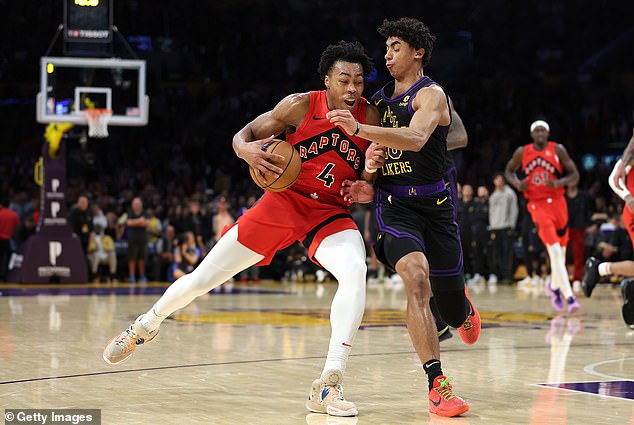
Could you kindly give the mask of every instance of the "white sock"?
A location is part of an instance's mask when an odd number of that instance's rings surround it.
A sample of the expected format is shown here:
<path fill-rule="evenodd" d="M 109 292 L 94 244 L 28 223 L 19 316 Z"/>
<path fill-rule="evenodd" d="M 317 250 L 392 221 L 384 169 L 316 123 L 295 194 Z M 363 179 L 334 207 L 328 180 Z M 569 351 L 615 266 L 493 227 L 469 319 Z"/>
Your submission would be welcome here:
<path fill-rule="evenodd" d="M 331 273 L 338 282 L 338 288 L 332 301 L 330 314 L 331 330 L 331 335 L 328 352 L 322 374 L 322 380 L 326 371 L 335 370 L 345 371 L 348 357 L 355 337 L 362 319 L 365 308 L 365 281 L 366 274 L 365 249 L 363 239 L 357 230 L 345 230 L 326 237 L 315 252 L 315 259 L 327 270 Z"/>
<path fill-rule="evenodd" d="M 150 333 L 154 331 L 159 327 L 163 320 L 167 318 L 167 315 L 160 315 L 156 313 L 156 309 L 154 305 L 147 313 L 142 316 L 140 322 L 143 328 Z"/>
<path fill-rule="evenodd" d="M 612 274 L 611 271 L 611 262 L 601 262 L 598 267 L 598 271 L 600 276 L 606 276 Z"/>
<path fill-rule="evenodd" d="M 174 282 L 147 313 L 147 331 L 153 331 L 167 317 L 175 311 L 186 306 L 199 296 L 205 294 L 215 287 L 219 286 L 244 269 L 261 261 L 264 257 L 246 247 L 237 241 L 238 224 L 229 230 L 214 246 L 199 265 L 192 272 L 181 277 Z"/>

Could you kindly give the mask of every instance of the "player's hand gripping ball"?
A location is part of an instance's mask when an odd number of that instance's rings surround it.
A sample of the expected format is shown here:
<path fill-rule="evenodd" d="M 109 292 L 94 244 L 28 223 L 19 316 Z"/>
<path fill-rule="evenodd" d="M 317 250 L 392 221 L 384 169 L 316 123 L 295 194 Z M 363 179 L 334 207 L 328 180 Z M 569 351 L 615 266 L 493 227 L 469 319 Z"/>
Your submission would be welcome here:
<path fill-rule="evenodd" d="M 250 174 L 254 182 L 261 188 L 269 191 L 280 192 L 285 190 L 293 185 L 299 177 L 302 163 L 298 151 L 289 143 L 282 140 L 274 139 L 263 147 L 267 152 L 277 154 L 284 157 L 284 161 L 273 161 L 274 165 L 278 166 L 283 170 L 279 177 L 267 179 L 256 173 L 252 167 L 249 167 Z"/>

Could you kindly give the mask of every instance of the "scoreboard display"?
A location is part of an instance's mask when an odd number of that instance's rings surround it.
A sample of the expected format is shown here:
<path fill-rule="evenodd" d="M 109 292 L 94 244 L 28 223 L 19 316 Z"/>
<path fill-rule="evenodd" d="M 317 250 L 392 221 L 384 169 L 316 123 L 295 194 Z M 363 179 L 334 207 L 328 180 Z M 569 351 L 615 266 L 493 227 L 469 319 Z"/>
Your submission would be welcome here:
<path fill-rule="evenodd" d="M 112 25 L 113 13 L 112 0 L 65 0 L 64 5 L 64 38 L 66 42 L 111 43 L 113 36 Z"/>

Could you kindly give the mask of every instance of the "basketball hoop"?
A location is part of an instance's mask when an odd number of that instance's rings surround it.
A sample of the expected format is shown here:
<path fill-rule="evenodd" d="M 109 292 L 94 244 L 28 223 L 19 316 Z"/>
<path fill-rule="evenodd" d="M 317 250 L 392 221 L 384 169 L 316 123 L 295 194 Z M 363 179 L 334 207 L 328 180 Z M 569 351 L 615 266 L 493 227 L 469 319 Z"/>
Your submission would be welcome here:
<path fill-rule="evenodd" d="M 112 115 L 112 110 L 108 109 L 98 108 L 94 108 L 92 109 L 84 109 L 83 112 L 85 114 L 88 124 L 89 129 L 88 134 L 89 137 L 100 138 L 105 138 L 109 136 L 108 129 L 108 123 Z"/>

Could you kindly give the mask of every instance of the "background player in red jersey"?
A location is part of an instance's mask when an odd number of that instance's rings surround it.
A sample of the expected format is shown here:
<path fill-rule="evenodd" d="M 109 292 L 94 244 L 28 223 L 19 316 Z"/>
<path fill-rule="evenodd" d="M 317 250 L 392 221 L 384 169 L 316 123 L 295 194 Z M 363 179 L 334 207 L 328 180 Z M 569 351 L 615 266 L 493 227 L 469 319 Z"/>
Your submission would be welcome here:
<path fill-rule="evenodd" d="M 557 311 L 564 311 L 564 298 L 566 299 L 568 312 L 573 314 L 581 307 L 573 294 L 566 266 L 566 248 L 568 241 L 568 212 L 565 197 L 565 186 L 578 183 L 579 174 L 576 166 L 563 145 L 548 140 L 549 126 L 544 120 L 537 120 L 530 125 L 532 143 L 517 148 L 512 157 L 506 165 L 505 176 L 508 182 L 524 195 L 528 202 L 527 208 L 536 227 L 540 238 L 546 247 L 549 255 L 551 270 L 551 281 L 548 287 L 551 294 L 551 303 Z M 515 172 L 520 168 L 525 176 L 521 181 Z"/>
<path fill-rule="evenodd" d="M 618 275 L 626 277 L 621 283 L 621 292 L 624 303 L 622 307 L 622 317 L 630 328 L 634 329 L 634 278 L 634 261 L 628 260 L 613 262 L 606 261 L 602 262 L 593 256 L 586 260 L 582 285 L 585 295 L 590 297 L 601 276 Z M 634 127 L 632 136 L 621 157 L 615 165 L 609 177 L 609 184 L 614 192 L 625 202 L 622 212 L 623 221 L 634 247 L 634 174 L 632 170 L 632 161 L 634 157 Z"/>
<path fill-rule="evenodd" d="M 131 355 L 135 347 L 154 338 L 162 321 L 173 312 L 186 306 L 197 297 L 206 293 L 248 267 L 268 264 L 277 251 L 300 241 L 306 246 L 311 259 L 329 271 L 340 283 L 331 305 L 331 338 L 327 357 L 320 378 L 313 382 L 306 405 L 310 411 L 338 416 L 352 416 L 357 414 L 356 405 L 344 399 L 341 384 L 348 357 L 365 309 L 366 254 L 363 240 L 339 192 L 343 179 L 358 179 L 364 172 L 365 154 L 370 142 L 357 136 L 359 130 L 346 132 L 330 123 L 325 115 L 332 108 L 347 109 L 359 123 L 379 124 L 377 110 L 367 107 L 367 102 L 362 96 L 365 76 L 372 72 L 373 65 L 360 43 L 343 42 L 329 46 L 322 54 L 318 69 L 327 90 L 295 94 L 285 97 L 270 111 L 263 113 L 239 131 L 233 138 L 233 146 L 237 156 L 264 175 L 278 175 L 282 170 L 271 162 L 279 156 L 262 151 L 263 146 L 281 133 L 297 148 L 303 161 L 301 176 L 292 187 L 282 192 L 268 192 L 231 227 L 227 230 L 195 270 L 174 282 L 148 312 L 141 316 L 120 335 L 112 340 L 105 349 L 103 356 L 108 363 L 118 363 Z M 373 148 L 368 150 L 374 161 L 381 165 L 384 152 Z"/>

